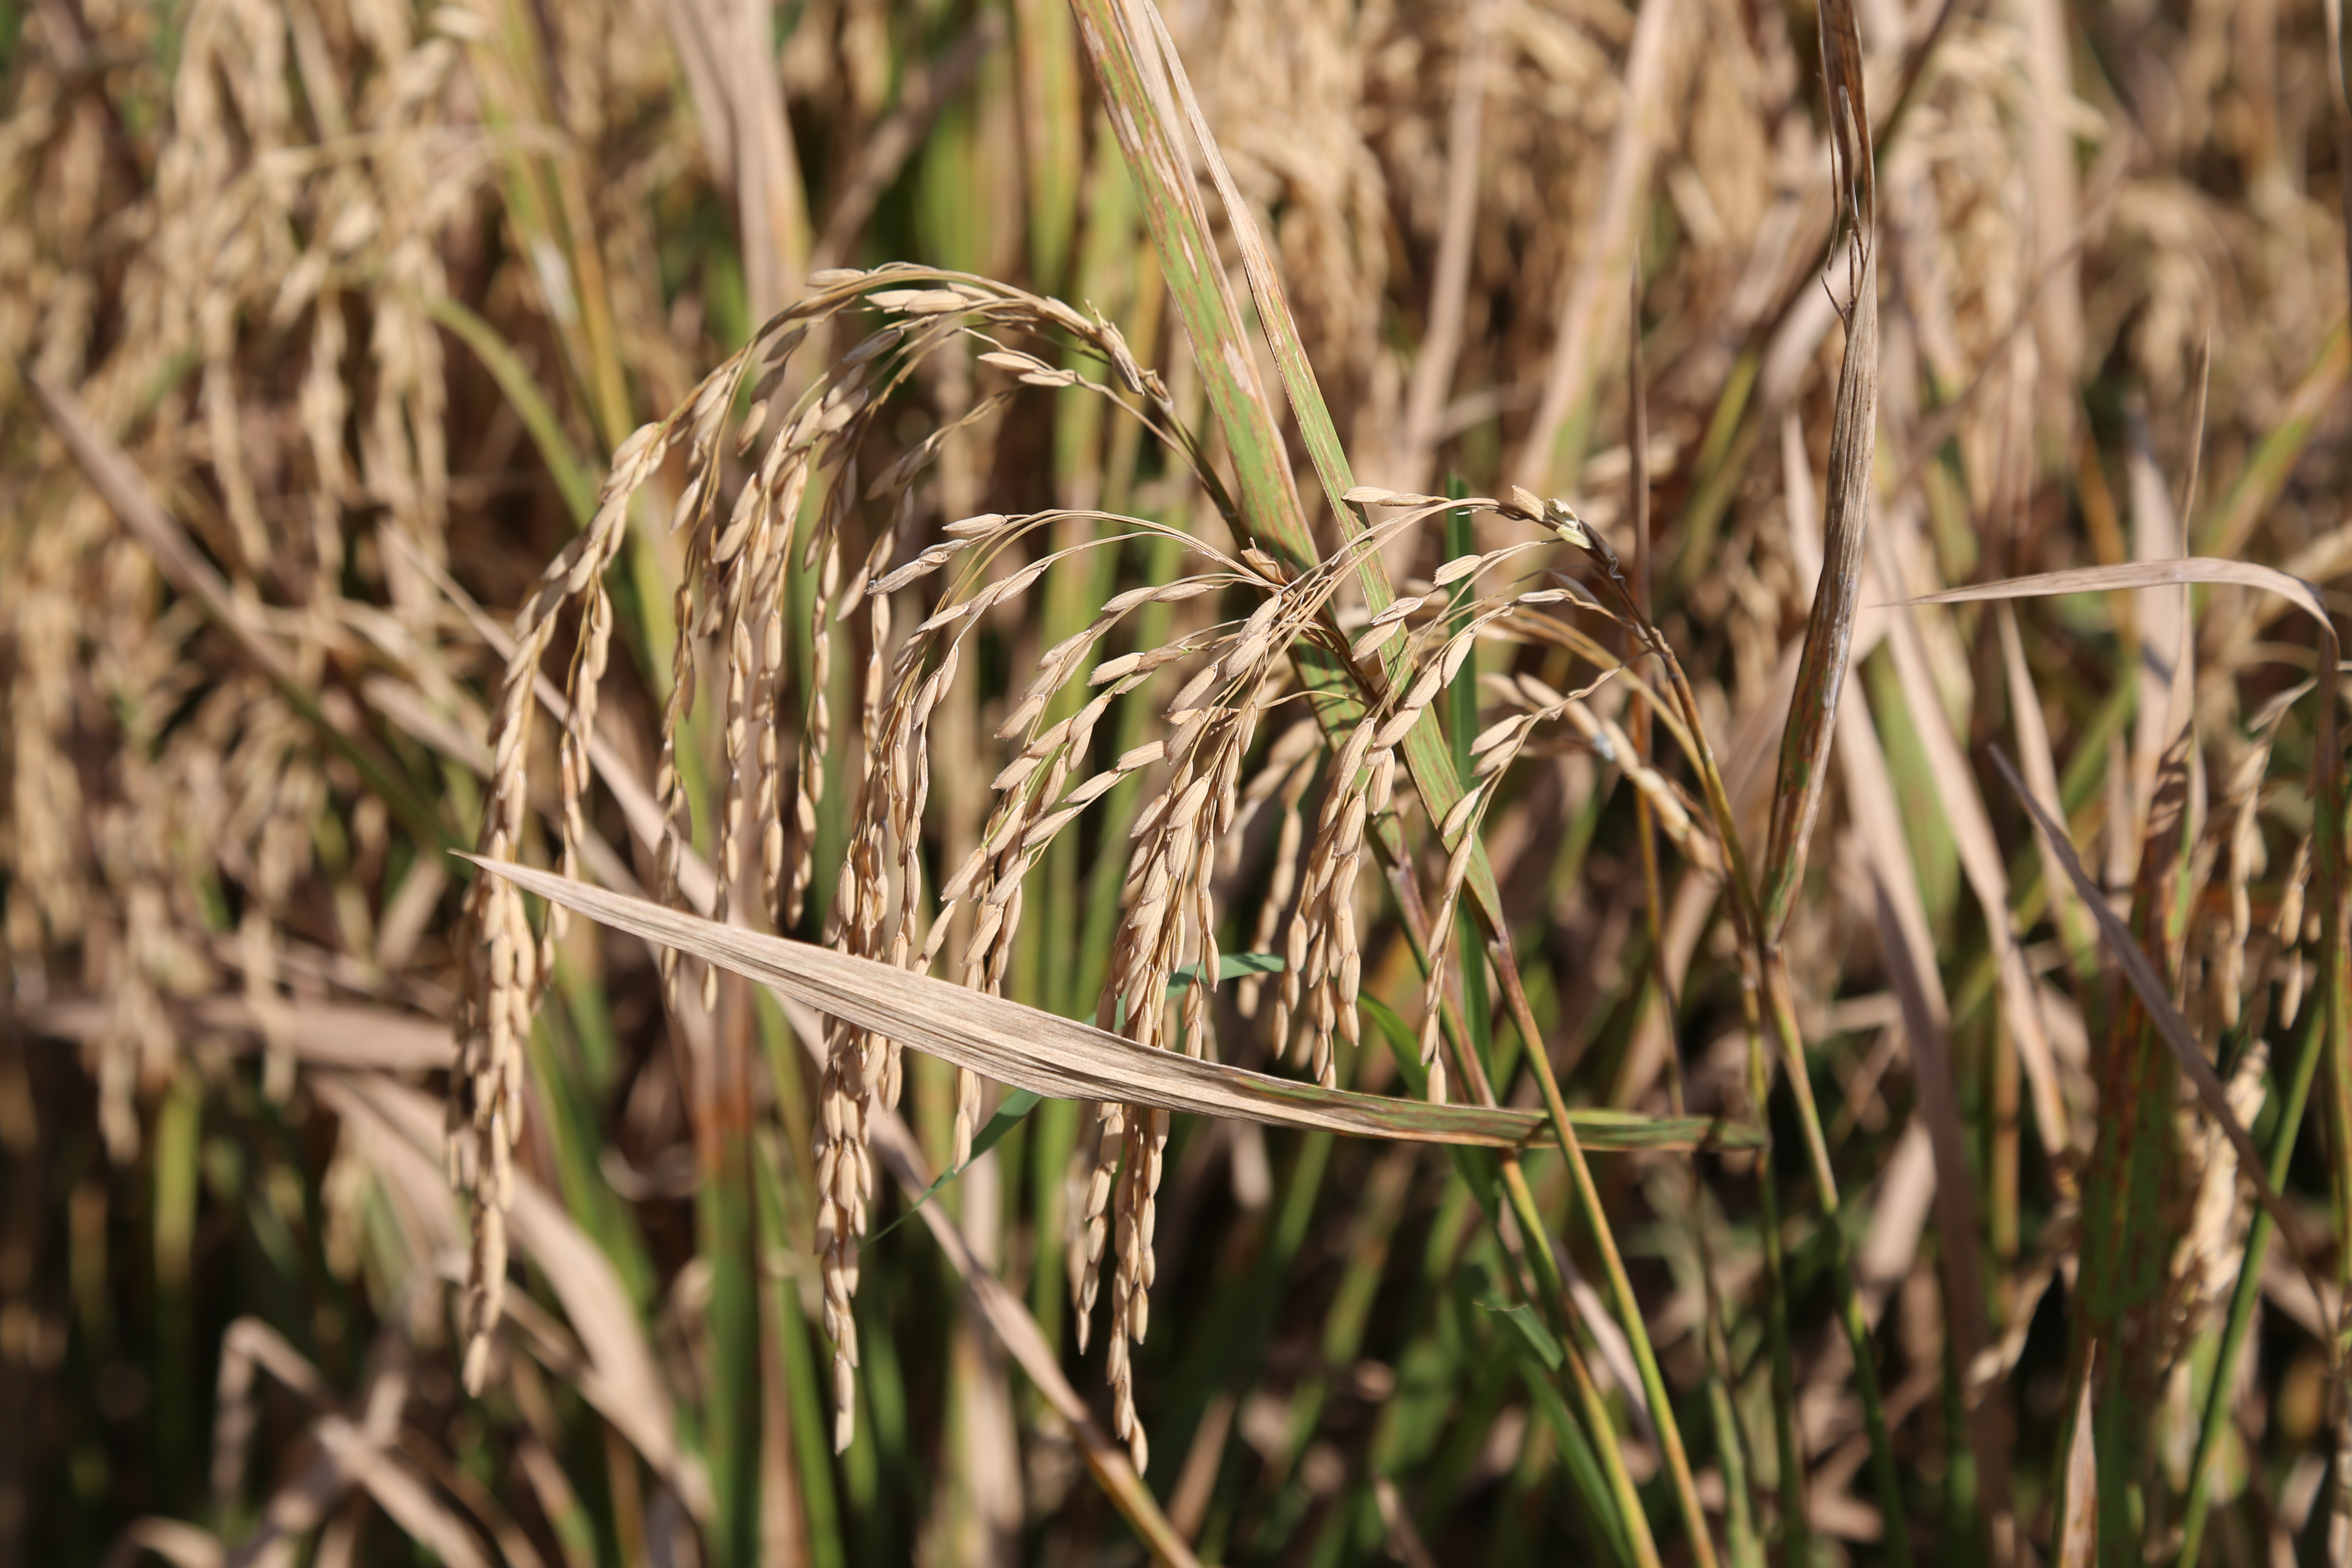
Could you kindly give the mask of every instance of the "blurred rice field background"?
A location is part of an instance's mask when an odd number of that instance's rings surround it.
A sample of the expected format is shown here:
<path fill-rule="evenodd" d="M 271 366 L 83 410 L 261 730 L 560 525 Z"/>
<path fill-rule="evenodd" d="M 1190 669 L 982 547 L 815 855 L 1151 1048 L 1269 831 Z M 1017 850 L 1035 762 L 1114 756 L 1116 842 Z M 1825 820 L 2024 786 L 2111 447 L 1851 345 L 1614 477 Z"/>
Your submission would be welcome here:
<path fill-rule="evenodd" d="M 2346 50 L 2336 0 L 0 0 L 0 1563 L 686 1565 L 2352 1563 L 2352 990 L 2336 614 L 2352 612 Z"/>

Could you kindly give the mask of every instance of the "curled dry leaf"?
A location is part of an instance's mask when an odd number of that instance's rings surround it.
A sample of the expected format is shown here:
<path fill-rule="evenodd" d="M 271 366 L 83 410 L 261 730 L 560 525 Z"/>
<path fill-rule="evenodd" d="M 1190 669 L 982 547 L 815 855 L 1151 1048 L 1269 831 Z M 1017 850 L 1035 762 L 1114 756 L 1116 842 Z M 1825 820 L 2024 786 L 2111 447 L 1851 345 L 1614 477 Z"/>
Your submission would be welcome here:
<path fill-rule="evenodd" d="M 1827 781 L 1827 759 L 1836 734 L 1836 715 L 1849 661 L 1873 499 L 1880 376 L 1874 153 L 1864 94 L 1862 43 L 1853 0 L 1823 0 L 1819 11 L 1824 84 L 1829 99 L 1842 217 L 1847 226 L 1851 301 L 1845 308 L 1847 336 L 1836 389 L 1823 520 L 1822 560 L 1782 740 L 1758 900 L 1765 942 L 1777 942 L 1787 923 Z"/>
<path fill-rule="evenodd" d="M 583 915 L 682 951 L 768 985 L 826 1015 L 927 1051 L 990 1079 L 1053 1098 L 1125 1102 L 1270 1124 L 1442 1144 L 1515 1148 L 1544 1136 L 1545 1117 L 1514 1109 L 1429 1104 L 1333 1089 L 1141 1047 L 1117 1036 L 997 996 L 828 949 L 730 927 L 517 864 L 470 858 L 488 871 Z M 1589 1148 L 1752 1146 L 1749 1129 L 1686 1119 L 1676 1122 L 1594 1110 L 1574 1116 L 1580 1137 Z"/>

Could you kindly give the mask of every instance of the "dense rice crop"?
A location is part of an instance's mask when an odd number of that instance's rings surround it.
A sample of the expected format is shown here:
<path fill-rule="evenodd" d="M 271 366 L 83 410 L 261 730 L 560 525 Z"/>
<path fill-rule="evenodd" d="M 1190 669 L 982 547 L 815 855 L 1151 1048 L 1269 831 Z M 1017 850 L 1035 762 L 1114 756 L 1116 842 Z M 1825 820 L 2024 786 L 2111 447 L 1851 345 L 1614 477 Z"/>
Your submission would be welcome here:
<path fill-rule="evenodd" d="M 2347 205 L 2352 159 L 2340 14 L 2309 0 L 45 0 L 0 11 L 0 1563 L 598 1564 L 2352 1562 L 2352 958 L 2336 615 L 2352 563 Z"/>

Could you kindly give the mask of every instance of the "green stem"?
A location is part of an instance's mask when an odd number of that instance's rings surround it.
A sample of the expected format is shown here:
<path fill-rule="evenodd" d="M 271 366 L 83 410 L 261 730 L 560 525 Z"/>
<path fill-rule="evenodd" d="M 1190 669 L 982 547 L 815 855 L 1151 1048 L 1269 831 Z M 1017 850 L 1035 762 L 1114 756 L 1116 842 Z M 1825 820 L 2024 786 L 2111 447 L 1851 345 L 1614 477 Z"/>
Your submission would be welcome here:
<path fill-rule="evenodd" d="M 1564 1275 L 1552 1247 L 1549 1227 L 1537 1205 L 1517 1151 L 1498 1154 L 1500 1182 L 1519 1226 L 1519 1246 L 1514 1247 L 1502 1230 L 1499 1215 L 1490 1210 L 1486 1215 L 1498 1246 L 1527 1267 L 1551 1331 L 1566 1350 L 1565 1366 L 1618 1507 L 1632 1561 L 1644 1568 L 1659 1562 L 1654 1540 L 1626 1467 L 1613 1422 L 1577 1345 L 1573 1329 L 1579 1319 L 1567 1293 Z M 1423 975 L 1428 974 L 1430 926 L 1405 858 L 1391 856 L 1389 885 L 1396 897 L 1402 930 Z M 1450 997 L 1441 996 L 1441 1026 L 1460 1061 L 1465 1079 L 1479 1104 L 1496 1103 L 1479 1044 Z M 1662 1432 L 1671 1427 L 1671 1412 L 1653 1398 L 1652 1409 Z M 1456 1166 L 1466 1173 L 1480 1165 L 1475 1151 L 1464 1150 Z M 1575 1136 L 1563 1119 L 1558 1126 L 1565 1146 L 1575 1147 Z M 1637 1311 L 1628 1328 L 1629 1335 L 1646 1339 Z M 1415 1051 L 1399 1050 L 1400 1064 L 1417 1060 Z M 1540 1044 L 1528 1054 L 1541 1057 Z"/>
<path fill-rule="evenodd" d="M 1639 1495 L 1627 1469 L 1607 1405 L 1569 1328 L 1577 1319 L 1567 1295 L 1564 1278 L 1545 1223 L 1515 1152 L 1502 1158 L 1503 1186 L 1535 1264 L 1534 1272 L 1544 1305 L 1564 1352 L 1564 1363 L 1586 1423 L 1592 1428 L 1601 1465 L 1625 1527 L 1633 1561 L 1643 1568 L 1655 1568 L 1660 1559 Z M 1654 1398 L 1654 1415 L 1663 1408 Z"/>
<path fill-rule="evenodd" d="M 1717 1560 L 1669 1393 L 1663 1380 L 1641 1308 L 1567 1107 L 1542 1037 L 1525 995 L 1507 933 L 1497 932 L 1492 948 L 1514 1021 L 1527 1045 L 1525 1056 L 1535 1070 L 1558 1144 L 1570 1174 L 1580 1209 L 1598 1247 L 1613 1302 L 1633 1352 L 1696 1562 L 1702 1568 L 1715 1568 Z"/>
<path fill-rule="evenodd" d="M 1774 1429 L 1781 1500 L 1783 1561 L 1790 1568 L 1802 1568 L 1811 1561 L 1809 1518 L 1805 1500 L 1805 1452 L 1797 1419 L 1786 1267 L 1771 1147 L 1769 1141 L 1758 1155 L 1756 1170 L 1766 1279 L 1767 1325 L 1775 1417 Z M 1760 1124 L 1766 1123 L 1770 1079 L 1769 1062 L 1764 1047 L 1756 987 L 1743 975 L 1742 996 L 1748 1047 L 1748 1086 L 1753 1115 Z"/>

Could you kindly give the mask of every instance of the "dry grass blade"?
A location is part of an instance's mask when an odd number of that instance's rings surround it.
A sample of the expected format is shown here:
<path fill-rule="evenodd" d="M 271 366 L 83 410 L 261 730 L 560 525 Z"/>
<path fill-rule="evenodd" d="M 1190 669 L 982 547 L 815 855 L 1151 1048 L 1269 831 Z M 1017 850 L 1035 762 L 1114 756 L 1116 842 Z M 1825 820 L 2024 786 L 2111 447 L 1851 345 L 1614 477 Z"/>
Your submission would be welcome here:
<path fill-rule="evenodd" d="M 1336 1090 L 1139 1046 L 1120 1037 L 1020 1004 L 873 961 L 717 923 L 519 865 L 474 858 L 477 865 L 570 910 L 747 976 L 856 1026 L 916 1047 L 992 1079 L 1054 1098 L 1132 1104 L 1360 1136 L 1513 1149 L 1544 1135 L 1548 1119 L 1529 1111 L 1465 1105 L 1439 1105 Z"/>
<path fill-rule="evenodd" d="M 2320 591 L 2311 583 L 2275 569 L 2232 560 L 2201 556 L 2168 561 L 2154 561 L 2052 572 L 1942 591 L 1908 601 L 1919 604 L 1951 604 L 2038 598 L 2070 594 L 2148 588 L 2197 584 L 2230 584 L 2263 590 L 2285 597 L 2313 618 L 2332 660 L 2336 637 Z"/>
<path fill-rule="evenodd" d="M 1822 0 L 1818 9 L 1824 91 L 1828 100 L 1833 171 L 1838 185 L 1838 198 L 1844 220 L 1865 233 L 1876 220 L 1875 170 L 1870 119 L 1864 89 L 1864 67 L 1859 21 L 1853 0 Z"/>
<path fill-rule="evenodd" d="M 247 999 L 224 994 L 196 999 L 186 1005 L 190 1023 L 199 1029 L 223 1037 L 235 1048 L 259 1049 L 267 1028 L 277 1031 L 270 1044 L 300 1060 L 320 1066 L 419 1073 L 446 1069 L 448 1063 L 447 1027 L 437 1021 L 375 1007 L 312 1001 L 289 1002 L 267 1026 Z M 20 1008 L 0 1004 L 0 1018 L 37 1033 L 79 1040 L 97 1039 L 109 1026 L 108 1007 L 100 1002 L 68 1001 Z"/>
<path fill-rule="evenodd" d="M 319 1371 L 269 1326 L 257 1318 L 246 1317 L 234 1321 L 222 1337 L 211 1479 L 215 1510 L 226 1518 L 239 1493 L 248 1460 L 247 1446 L 257 1416 L 253 1391 L 257 1372 L 264 1371 L 313 1408 L 331 1408 L 337 1401 Z"/>
<path fill-rule="evenodd" d="M 1838 382 L 1827 471 L 1822 565 L 1785 727 L 1758 900 L 1764 943 L 1776 943 L 1788 921 L 1826 784 L 1825 762 L 1835 734 L 1835 716 L 1846 673 L 1860 590 L 1873 489 L 1880 374 L 1874 157 L 1864 95 L 1859 25 L 1851 0 L 1822 0 L 1820 15 L 1824 86 L 1829 100 L 1852 299 L 1844 309 L 1847 340 Z"/>
<path fill-rule="evenodd" d="M 2057 1532 L 2057 1568 L 2093 1568 L 2097 1561 L 2098 1487 L 2094 1434 L 2093 1387 L 2097 1348 L 2095 1342 L 2086 1352 L 2065 1467 L 2063 1515 Z"/>
<path fill-rule="evenodd" d="M 283 647 L 255 625 L 250 607 L 237 600 L 225 579 L 168 516 L 128 457 L 100 431 L 73 394 L 28 365 L 25 378 L 58 436 L 108 505 L 155 558 L 163 573 L 178 591 L 195 596 L 259 669 L 282 685 L 293 685 L 298 676 Z"/>
<path fill-rule="evenodd" d="M 434 1559 L 462 1568 L 489 1568 L 490 1559 L 467 1526 L 440 1501 L 400 1450 L 405 1446 L 402 1427 L 410 1388 L 406 1352 L 396 1328 L 388 1325 L 379 1332 L 371 1373 L 352 1413 L 323 1400 L 323 1379 L 280 1340 L 271 1359 L 280 1376 L 292 1373 L 296 1390 L 323 1405 L 309 1430 L 314 1447 L 308 1462 L 278 1488 L 250 1534 L 212 1560 L 227 1568 L 289 1561 L 289 1543 L 315 1528 L 343 1497 L 359 1488 Z M 523 1556 L 508 1555 L 520 1568 L 538 1561 L 523 1542 Z M 258 1351 L 275 1336 L 243 1336 Z"/>
<path fill-rule="evenodd" d="M 142 1552 L 151 1552 L 179 1568 L 218 1568 L 224 1558 L 223 1546 L 212 1533 L 178 1521 L 151 1518 L 135 1521 L 127 1526 L 105 1561 L 108 1568 L 132 1568 Z"/>
<path fill-rule="evenodd" d="M 2164 756 L 2188 723 L 2195 680 L 2188 588 L 2184 586 L 2137 594 L 2131 621 L 2137 643 L 2137 692 L 2129 775 L 2131 818 L 2124 836 L 2136 840 L 2147 837 Z M 2132 553 L 2137 561 L 2169 561 L 2183 554 L 2179 526 L 2143 418 L 2132 416 L 2125 466 Z M 2121 841 L 2111 839 L 2120 856 Z"/>
<path fill-rule="evenodd" d="M 664 10 L 692 88 L 714 164 L 736 187 L 747 300 L 754 320 L 766 318 L 799 294 L 809 255 L 808 224 L 801 174 L 779 74 L 767 61 L 773 52 L 773 18 L 764 0 L 733 5 L 725 0 L 677 0 Z"/>
<path fill-rule="evenodd" d="M 1391 1551 L 1410 1568 L 1437 1568 L 1437 1561 L 1421 1536 L 1403 1500 L 1391 1479 L 1381 1476 L 1373 1481 L 1374 1499 L 1381 1522 L 1389 1533 Z"/>

